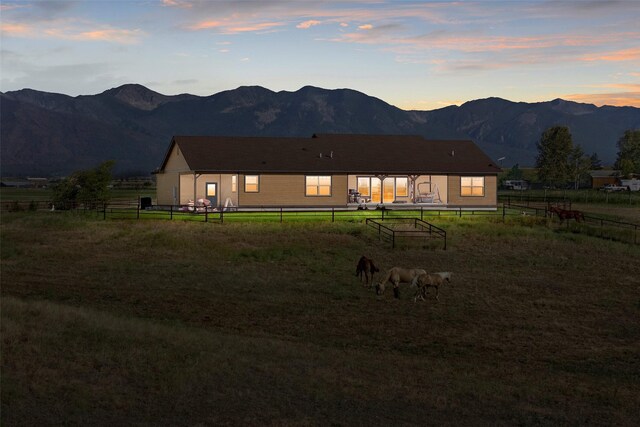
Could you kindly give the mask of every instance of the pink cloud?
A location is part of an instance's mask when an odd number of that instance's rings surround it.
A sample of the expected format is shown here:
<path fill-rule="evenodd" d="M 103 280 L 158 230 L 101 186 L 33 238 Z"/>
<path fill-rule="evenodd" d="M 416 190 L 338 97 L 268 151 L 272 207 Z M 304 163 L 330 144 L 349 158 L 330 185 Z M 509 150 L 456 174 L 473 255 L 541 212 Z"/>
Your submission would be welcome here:
<path fill-rule="evenodd" d="M 313 26 L 321 24 L 321 22 L 316 20 L 308 20 L 296 25 L 296 28 L 303 29 L 307 29 L 312 27 Z"/>
<path fill-rule="evenodd" d="M 572 94 L 563 96 L 562 98 L 578 102 L 589 103 L 601 106 L 605 105 L 618 106 L 627 106 L 640 107 L 640 90 L 637 91 L 612 93 L 581 94 Z"/>
<path fill-rule="evenodd" d="M 610 52 L 606 52 L 589 55 L 583 57 L 582 60 L 585 61 L 595 61 L 616 62 L 623 61 L 640 60 L 640 48 L 631 48 Z"/>

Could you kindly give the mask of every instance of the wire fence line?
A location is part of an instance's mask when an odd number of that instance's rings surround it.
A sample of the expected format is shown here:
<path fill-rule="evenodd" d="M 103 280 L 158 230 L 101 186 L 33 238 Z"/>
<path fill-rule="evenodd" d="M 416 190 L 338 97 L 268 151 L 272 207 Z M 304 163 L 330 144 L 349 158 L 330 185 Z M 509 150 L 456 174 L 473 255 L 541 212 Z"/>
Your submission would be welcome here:
<path fill-rule="evenodd" d="M 601 217 L 584 212 L 584 221 L 579 223 L 572 220 L 561 221 L 553 216 L 549 209 L 552 206 L 560 206 L 565 209 L 572 209 L 571 200 L 563 197 L 501 197 L 502 203 L 495 209 L 465 209 L 461 207 L 443 209 L 435 207 L 396 206 L 377 209 L 362 210 L 342 208 L 312 208 L 297 206 L 277 208 L 261 206 L 225 209 L 163 205 L 144 206 L 140 198 L 132 200 L 117 200 L 97 208 L 84 204 L 54 205 L 49 201 L 1 201 L 0 211 L 59 211 L 93 214 L 102 219 L 129 219 L 182 220 L 218 223 L 242 221 L 283 222 L 312 220 L 317 221 L 343 221 L 362 222 L 372 218 L 383 221 L 401 217 L 417 218 L 421 220 L 437 218 L 454 218 L 492 217 L 504 221 L 507 217 L 526 216 L 544 217 L 551 224 L 555 223 L 572 232 L 581 233 L 602 238 L 636 244 L 640 244 L 640 225 Z"/>

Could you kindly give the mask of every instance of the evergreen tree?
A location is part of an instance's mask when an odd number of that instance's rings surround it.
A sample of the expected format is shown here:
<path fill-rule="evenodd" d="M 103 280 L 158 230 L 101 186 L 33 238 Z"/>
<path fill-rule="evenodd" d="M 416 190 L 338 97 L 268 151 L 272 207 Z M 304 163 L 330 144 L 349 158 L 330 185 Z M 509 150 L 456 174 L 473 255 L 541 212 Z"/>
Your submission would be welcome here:
<path fill-rule="evenodd" d="M 598 154 L 594 152 L 590 157 L 591 167 L 590 165 L 591 170 L 601 170 L 602 168 L 602 162 L 599 158 Z"/>

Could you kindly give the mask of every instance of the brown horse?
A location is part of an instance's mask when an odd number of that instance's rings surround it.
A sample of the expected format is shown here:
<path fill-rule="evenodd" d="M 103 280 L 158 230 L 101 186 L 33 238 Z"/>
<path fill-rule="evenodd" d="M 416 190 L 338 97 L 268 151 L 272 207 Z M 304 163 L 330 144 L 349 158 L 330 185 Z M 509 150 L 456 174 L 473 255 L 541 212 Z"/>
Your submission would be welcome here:
<path fill-rule="evenodd" d="M 373 277 L 375 273 L 380 271 L 375 265 L 373 260 L 363 255 L 360 259 L 357 264 L 356 270 L 356 274 L 362 282 L 364 278 L 364 286 L 371 287 L 373 282 Z"/>
<path fill-rule="evenodd" d="M 567 219 L 574 219 L 578 222 L 585 220 L 584 214 L 580 211 L 574 210 L 567 210 L 560 208 L 556 206 L 553 206 L 548 209 L 550 213 L 556 213 L 561 222 Z"/>

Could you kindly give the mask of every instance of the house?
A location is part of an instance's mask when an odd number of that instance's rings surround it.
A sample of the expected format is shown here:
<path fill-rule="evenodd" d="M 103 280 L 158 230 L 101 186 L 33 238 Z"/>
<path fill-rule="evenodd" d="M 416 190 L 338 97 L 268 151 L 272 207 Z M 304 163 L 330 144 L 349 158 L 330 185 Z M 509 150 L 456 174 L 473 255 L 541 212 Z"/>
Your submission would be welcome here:
<path fill-rule="evenodd" d="M 606 170 L 593 170 L 589 172 L 590 177 L 591 181 L 591 188 L 595 189 L 599 189 L 609 184 L 610 185 L 617 184 L 620 176 L 620 171 L 616 170 Z"/>
<path fill-rule="evenodd" d="M 173 136 L 161 166 L 156 172 L 158 205 L 183 206 L 198 200 L 214 207 L 258 208 L 269 207 L 351 208 L 397 204 L 446 208 L 497 209 L 497 175 L 501 169 L 470 140 L 427 140 L 420 136 L 367 135 L 347 134 L 315 134 L 310 137 Z"/>

